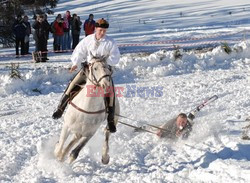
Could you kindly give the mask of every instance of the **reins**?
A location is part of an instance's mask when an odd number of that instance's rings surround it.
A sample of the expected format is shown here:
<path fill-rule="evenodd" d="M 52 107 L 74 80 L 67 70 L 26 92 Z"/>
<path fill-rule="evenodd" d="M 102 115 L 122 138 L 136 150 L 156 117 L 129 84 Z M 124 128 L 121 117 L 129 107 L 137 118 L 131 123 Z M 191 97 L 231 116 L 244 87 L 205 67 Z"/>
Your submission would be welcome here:
<path fill-rule="evenodd" d="M 96 62 L 93 62 L 93 64 L 89 64 L 89 66 L 92 66 L 91 69 L 91 74 L 94 80 L 93 81 L 90 77 L 89 79 L 88 73 L 86 73 L 84 69 L 86 68 L 83 68 L 83 72 L 89 81 L 95 85 L 96 86 L 100 86 L 100 81 L 106 77 L 110 77 L 111 79 L 111 75 L 107 74 L 104 75 L 97 80 L 94 74 L 93 73 L 93 66 Z M 88 114 L 97 114 L 105 112 L 107 112 L 107 107 L 104 109 L 96 111 L 87 111 L 79 107 L 70 100 L 69 103 L 70 104 L 76 109 L 81 112 Z M 102 61 L 97 61 L 97 62 L 101 62 Z M 111 80 L 112 82 L 112 79 Z M 112 83 L 113 85 L 113 82 Z"/>
<path fill-rule="evenodd" d="M 86 76 L 88 80 L 96 86 L 100 86 L 100 84 L 99 84 L 101 80 L 105 78 L 106 77 L 111 77 L 112 73 L 112 72 L 111 70 L 111 74 L 108 74 L 104 75 L 97 80 L 94 74 L 93 73 L 93 65 L 98 62 L 101 62 L 103 61 L 97 61 L 97 62 L 93 62 L 92 65 L 90 62 L 89 66 L 91 66 L 91 74 L 94 80 L 93 80 L 87 76 L 89 75 L 84 71 L 83 72 Z"/>
<path fill-rule="evenodd" d="M 106 112 L 106 109 L 101 110 L 97 111 L 87 111 L 82 109 L 75 104 L 71 101 L 69 101 L 69 105 L 70 104 L 76 109 L 81 112 L 89 114 L 97 114 L 101 113 Z"/>

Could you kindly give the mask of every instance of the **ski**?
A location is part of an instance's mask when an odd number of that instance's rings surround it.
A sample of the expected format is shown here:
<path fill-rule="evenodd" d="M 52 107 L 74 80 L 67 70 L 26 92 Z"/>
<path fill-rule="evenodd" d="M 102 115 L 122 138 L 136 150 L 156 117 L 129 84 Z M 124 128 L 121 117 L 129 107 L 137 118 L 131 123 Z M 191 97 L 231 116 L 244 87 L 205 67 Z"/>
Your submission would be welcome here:
<path fill-rule="evenodd" d="M 201 109 L 209 104 L 214 101 L 218 99 L 218 96 L 216 95 L 213 96 L 207 99 L 202 103 L 189 112 L 188 118 L 191 120 L 193 120 L 195 116 L 195 114 L 201 110 Z"/>
<path fill-rule="evenodd" d="M 199 105 L 194 109 L 191 111 L 194 111 L 198 112 L 199 111 L 204 107 L 210 103 L 218 99 L 218 96 L 216 95 L 213 96 L 207 99 L 202 103 Z"/>

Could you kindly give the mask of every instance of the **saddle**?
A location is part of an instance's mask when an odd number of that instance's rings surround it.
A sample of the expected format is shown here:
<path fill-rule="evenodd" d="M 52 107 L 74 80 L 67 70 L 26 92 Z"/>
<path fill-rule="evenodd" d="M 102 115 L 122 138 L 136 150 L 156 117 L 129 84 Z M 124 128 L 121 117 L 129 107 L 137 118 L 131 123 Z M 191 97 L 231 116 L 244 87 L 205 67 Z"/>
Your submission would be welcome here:
<path fill-rule="evenodd" d="M 72 91 L 70 92 L 69 97 L 69 101 L 72 101 L 75 96 L 79 93 L 80 93 L 80 92 L 84 87 L 86 83 L 82 83 L 84 84 L 76 84 Z"/>

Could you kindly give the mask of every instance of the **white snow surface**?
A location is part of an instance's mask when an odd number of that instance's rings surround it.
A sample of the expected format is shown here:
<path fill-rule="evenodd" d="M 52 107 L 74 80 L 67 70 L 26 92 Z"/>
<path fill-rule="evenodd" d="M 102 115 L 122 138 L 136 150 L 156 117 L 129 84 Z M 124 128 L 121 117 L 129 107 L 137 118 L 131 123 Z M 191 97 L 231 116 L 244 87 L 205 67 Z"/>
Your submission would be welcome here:
<path fill-rule="evenodd" d="M 54 14 L 63 13 L 67 10 L 80 15 L 82 20 L 86 19 L 89 13 L 94 13 L 97 19 L 102 17 L 109 18 L 111 26 L 108 33 L 118 42 L 123 53 L 114 73 L 114 79 L 116 86 L 125 87 L 124 96 L 119 98 L 121 109 L 121 114 L 135 120 L 121 119 L 121 121 L 138 126 L 148 123 L 158 126 L 181 112 L 188 112 L 205 99 L 213 95 L 218 95 L 218 99 L 201 110 L 196 117 L 191 136 L 186 140 L 171 141 L 167 139 L 161 139 L 149 133 L 135 133 L 132 128 L 118 124 L 116 133 L 111 135 L 110 142 L 110 163 L 106 165 L 101 164 L 101 152 L 104 139 L 103 131 L 105 122 L 94 136 L 82 150 L 77 160 L 72 164 L 58 162 L 53 155 L 54 146 L 58 139 L 63 122 L 63 118 L 54 121 L 51 116 L 57 106 L 63 92 L 73 75 L 68 72 L 70 65 L 70 52 L 61 54 L 49 53 L 49 61 L 45 63 L 32 63 L 32 58 L 28 56 L 17 59 L 13 57 L 14 48 L 0 50 L 0 178 L 0 182 L 35 182 L 39 183 L 70 182 L 190 182 L 250 182 L 250 143 L 241 139 L 242 128 L 250 123 L 244 120 L 250 116 L 250 42 L 248 38 L 250 3 L 246 0 L 229 1 L 225 0 L 212 1 L 208 0 L 177 0 L 173 1 L 165 0 L 117 0 L 113 1 L 99 0 L 60 0 Z M 164 41 L 189 39 L 185 44 L 193 43 L 190 38 L 202 38 L 202 41 L 218 41 L 211 49 L 205 49 L 198 51 L 194 49 L 186 50 L 189 46 L 181 45 L 182 58 L 174 60 L 174 51 L 169 48 L 163 50 L 164 45 L 150 43 L 158 41 Z M 16 79 L 10 78 L 10 63 L 20 63 L 19 68 L 22 79 Z M 227 40 L 233 51 L 228 55 L 221 46 L 219 40 Z M 147 94 L 142 87 L 150 89 L 157 88 L 161 93 Z M 137 90 L 134 97 L 129 91 L 134 86 Z M 124 44 L 134 44 L 125 47 L 130 53 L 125 53 Z M 51 50 L 52 39 L 49 39 L 49 49 Z M 135 51 L 146 48 L 147 52 Z M 53 20 L 54 16 L 49 15 L 49 21 Z M 228 33 L 233 33 L 229 36 L 223 36 Z"/>

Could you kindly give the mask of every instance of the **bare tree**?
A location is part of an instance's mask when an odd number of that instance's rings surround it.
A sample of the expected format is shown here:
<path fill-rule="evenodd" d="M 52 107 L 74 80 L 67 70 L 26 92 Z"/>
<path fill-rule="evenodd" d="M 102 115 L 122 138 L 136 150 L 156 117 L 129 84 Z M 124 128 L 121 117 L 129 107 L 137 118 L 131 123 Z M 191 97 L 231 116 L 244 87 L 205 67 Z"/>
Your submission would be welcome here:
<path fill-rule="evenodd" d="M 51 8 L 55 8 L 59 0 L 0 0 L 0 10 L 1 8 L 0 15 L 0 45 L 6 47 L 10 47 L 14 45 L 14 36 L 12 33 L 12 26 L 14 22 L 17 15 L 22 15 L 24 14 L 24 10 L 27 12 L 32 12 L 34 15 L 38 13 L 44 13 L 53 14 L 53 12 Z"/>

